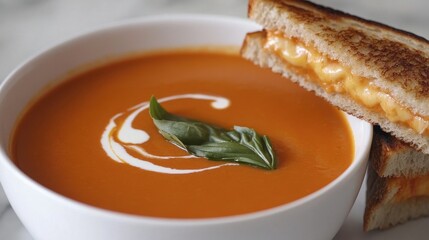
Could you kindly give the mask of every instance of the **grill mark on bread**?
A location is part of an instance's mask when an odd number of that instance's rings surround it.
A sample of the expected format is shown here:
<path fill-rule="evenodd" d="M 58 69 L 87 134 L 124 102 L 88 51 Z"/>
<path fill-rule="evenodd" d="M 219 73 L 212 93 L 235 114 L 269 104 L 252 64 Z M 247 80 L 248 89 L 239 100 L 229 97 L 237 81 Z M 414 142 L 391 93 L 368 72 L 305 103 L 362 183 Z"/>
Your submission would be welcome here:
<path fill-rule="evenodd" d="M 290 13 L 293 13 L 293 18 L 303 23 L 308 23 L 306 24 L 314 23 L 318 22 L 323 21 L 324 17 L 319 15 L 320 14 L 315 14 L 311 11 L 307 10 L 306 9 L 293 6 L 288 6 L 288 11 L 289 9 Z"/>
<path fill-rule="evenodd" d="M 402 88 L 418 93 L 417 97 L 425 97 L 429 92 L 429 82 L 427 78 L 429 75 L 429 58 L 423 57 L 424 53 L 418 50 L 412 49 L 402 43 L 383 38 L 379 39 L 369 36 L 360 31 L 353 28 L 349 28 L 340 31 L 336 31 L 331 28 L 325 27 L 323 32 L 319 32 L 318 36 L 324 39 L 330 39 L 330 44 L 337 40 L 341 45 L 341 47 L 347 50 L 349 55 L 353 55 L 357 59 L 364 62 L 365 65 L 371 66 L 374 70 L 379 71 L 385 80 L 392 82 L 394 84 L 399 83 Z"/>
<path fill-rule="evenodd" d="M 305 0 L 299 0 L 301 1 L 293 0 L 250 0 L 248 8 L 248 16 L 251 17 L 253 6 L 255 6 L 255 3 L 260 2 L 269 1 L 277 5 L 278 8 L 285 8 L 289 12 L 293 12 L 295 16 L 300 17 L 302 11 L 309 12 L 314 15 L 316 14 L 320 16 L 318 20 L 326 22 L 326 20 L 330 20 L 341 21 L 344 19 L 349 19 L 365 25 L 369 25 L 378 28 L 382 28 L 383 30 L 392 31 L 399 35 L 412 38 L 425 44 L 429 44 L 429 41 L 425 38 L 410 32 L 400 29 L 378 22 L 359 17 L 342 11 L 325 6 L 316 4 L 312 2 Z M 302 23 L 312 23 L 315 21 L 311 21 L 312 17 L 307 18 L 309 19 L 302 18 Z M 356 27 L 360 27 L 357 23 Z M 354 25 L 353 23 L 350 24 Z"/>
<path fill-rule="evenodd" d="M 295 16 L 299 17 L 310 16 L 307 18 L 302 18 L 302 21 L 309 23 L 314 22 L 314 20 L 318 21 L 322 21 L 327 18 L 336 19 L 340 18 L 343 16 L 348 14 L 339 10 L 336 10 L 326 6 L 317 5 L 311 2 L 307 1 L 301 1 L 297 4 L 290 1 L 275 0 L 272 2 L 276 2 L 284 8 L 288 8 L 288 11 L 296 13 Z M 314 13 L 314 9 L 321 10 L 317 13 Z M 315 14 L 319 15 L 314 18 Z M 301 13 L 305 12 L 305 14 Z"/>

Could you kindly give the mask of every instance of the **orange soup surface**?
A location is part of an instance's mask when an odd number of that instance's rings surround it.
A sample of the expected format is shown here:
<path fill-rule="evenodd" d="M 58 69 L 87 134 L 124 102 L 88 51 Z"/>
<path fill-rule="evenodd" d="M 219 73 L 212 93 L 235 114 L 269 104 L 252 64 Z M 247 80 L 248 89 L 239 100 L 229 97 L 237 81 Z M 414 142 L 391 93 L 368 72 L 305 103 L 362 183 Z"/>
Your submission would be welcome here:
<path fill-rule="evenodd" d="M 262 69 L 236 55 L 202 50 L 159 53 L 130 58 L 110 63 L 75 76 L 57 86 L 41 97 L 25 112 L 15 131 L 11 148 L 13 158 L 19 168 L 34 180 L 58 193 L 78 201 L 102 208 L 127 213 L 147 216 L 171 218 L 208 218 L 249 213 L 275 207 L 301 198 L 325 186 L 339 176 L 351 163 L 354 152 L 351 132 L 343 114 L 319 98 L 266 69 Z M 225 165 L 221 162 L 186 157 L 187 153 L 167 141 L 159 134 L 150 117 L 145 105 L 153 94 L 169 112 L 189 118 L 196 119 L 230 129 L 235 125 L 253 128 L 259 133 L 269 136 L 278 158 L 278 168 L 272 171 L 245 165 Z M 221 105 L 225 99 L 229 102 L 229 106 L 213 106 L 217 103 Z"/>

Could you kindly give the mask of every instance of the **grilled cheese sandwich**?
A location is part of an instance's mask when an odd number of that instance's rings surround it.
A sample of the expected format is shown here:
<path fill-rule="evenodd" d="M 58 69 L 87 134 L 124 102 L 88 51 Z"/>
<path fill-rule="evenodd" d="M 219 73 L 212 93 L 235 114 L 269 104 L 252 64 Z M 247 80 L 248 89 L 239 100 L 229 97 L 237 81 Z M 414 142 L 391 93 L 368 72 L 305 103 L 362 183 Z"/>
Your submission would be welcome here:
<path fill-rule="evenodd" d="M 305 1 L 283 0 L 249 0 L 249 17 L 263 26 L 265 30 L 255 33 L 248 34 L 242 48 L 242 56 L 263 67 L 268 67 L 322 97 L 345 112 L 378 125 L 385 131 L 390 133 L 425 153 L 429 153 L 429 97 L 429 43 L 426 39 L 377 23 L 369 21 Z"/>
<path fill-rule="evenodd" d="M 317 82 L 326 92 L 344 93 L 349 95 L 356 101 L 372 110 L 384 115 L 391 121 L 406 125 L 419 134 L 429 135 L 429 116 L 424 116 L 414 113 L 395 99 L 388 93 L 376 86 L 370 79 L 353 74 L 350 68 L 320 53 L 312 46 L 308 46 L 296 39 L 289 38 L 284 36 L 278 32 L 267 31 L 264 48 L 278 55 L 279 58 L 299 69 L 313 75 L 310 79 Z"/>

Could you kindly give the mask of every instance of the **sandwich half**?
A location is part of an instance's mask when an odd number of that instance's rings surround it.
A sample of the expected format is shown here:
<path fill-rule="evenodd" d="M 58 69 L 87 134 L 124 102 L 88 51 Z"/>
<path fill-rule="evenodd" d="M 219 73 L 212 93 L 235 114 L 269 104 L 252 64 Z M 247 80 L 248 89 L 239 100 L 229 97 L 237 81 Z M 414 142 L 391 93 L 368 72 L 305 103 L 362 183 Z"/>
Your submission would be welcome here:
<path fill-rule="evenodd" d="M 366 206 L 364 216 L 364 230 L 367 231 L 375 229 L 385 229 L 409 220 L 425 216 L 429 216 L 429 170 L 427 166 L 421 165 L 421 159 L 429 160 L 429 155 L 424 154 L 414 149 L 403 142 L 395 138 L 384 132 L 379 128 L 375 126 L 374 130 L 373 143 L 369 159 L 370 163 L 368 168 L 367 185 Z"/>
<path fill-rule="evenodd" d="M 249 17 L 264 27 L 263 31 L 248 34 L 241 50 L 242 56 L 263 67 L 268 67 L 305 88 L 314 92 L 342 110 L 374 124 L 378 124 L 381 128 L 413 146 L 417 149 L 429 154 L 429 42 L 421 37 L 377 23 L 305 1 L 283 0 L 250 0 L 248 13 Z"/>
<path fill-rule="evenodd" d="M 406 143 L 381 130 L 377 125 L 374 129 L 373 139 L 370 153 L 369 162 L 372 168 L 379 177 L 393 177 L 412 178 L 422 176 L 429 175 L 429 155 L 416 150 Z M 428 193 L 429 191 L 429 184 L 428 186 Z"/>

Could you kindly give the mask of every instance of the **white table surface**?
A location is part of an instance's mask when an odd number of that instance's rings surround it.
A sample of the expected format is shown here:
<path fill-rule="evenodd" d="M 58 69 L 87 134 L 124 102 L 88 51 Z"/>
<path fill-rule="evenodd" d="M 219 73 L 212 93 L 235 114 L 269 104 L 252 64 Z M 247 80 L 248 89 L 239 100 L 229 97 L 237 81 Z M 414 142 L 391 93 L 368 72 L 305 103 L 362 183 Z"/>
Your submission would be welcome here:
<path fill-rule="evenodd" d="M 184 13 L 215 14 L 242 17 L 246 16 L 248 0 L 119 0 L 0 0 L 0 80 L 4 79 L 7 74 L 22 61 L 36 53 L 48 47 L 85 31 L 119 20 L 157 14 Z M 314 0 L 319 3 L 349 12 L 366 18 L 379 21 L 415 33 L 429 39 L 429 1 L 423 0 Z M 408 223 L 387 231 L 366 234 L 362 232 L 362 217 L 364 205 L 364 186 L 349 216 L 334 240 L 381 239 L 429 239 L 429 219 L 422 219 Z M 0 240 L 28 240 L 32 239 L 21 223 L 8 203 L 0 186 Z"/>

